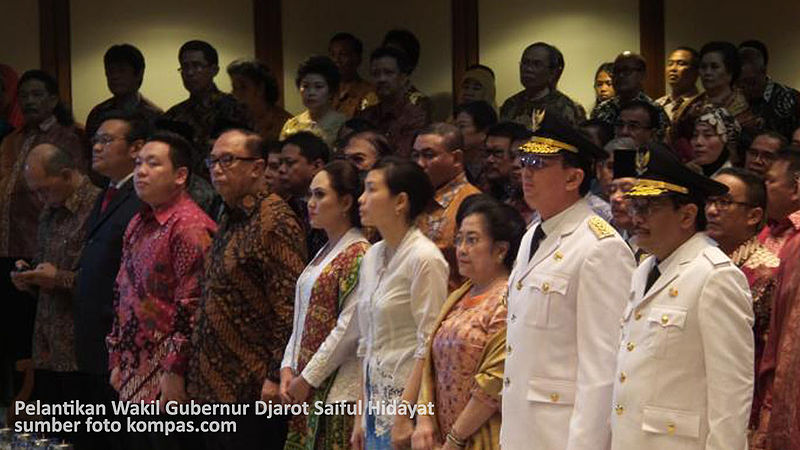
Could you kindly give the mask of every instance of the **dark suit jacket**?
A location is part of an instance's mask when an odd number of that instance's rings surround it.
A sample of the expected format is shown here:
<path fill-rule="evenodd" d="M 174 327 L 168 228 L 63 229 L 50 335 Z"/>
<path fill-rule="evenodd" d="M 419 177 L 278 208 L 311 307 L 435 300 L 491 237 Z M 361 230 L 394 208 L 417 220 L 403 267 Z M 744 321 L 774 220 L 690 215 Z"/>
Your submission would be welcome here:
<path fill-rule="evenodd" d="M 99 195 L 89 218 L 88 232 L 84 249 L 80 260 L 74 305 L 75 339 L 78 366 L 80 371 L 95 374 L 106 374 L 108 370 L 108 352 L 104 340 L 112 327 L 114 286 L 121 259 L 123 236 L 130 220 L 140 209 L 142 205 L 133 188 L 132 177 L 120 189 L 110 202 L 105 212 L 100 212 L 102 200 L 106 191 Z"/>

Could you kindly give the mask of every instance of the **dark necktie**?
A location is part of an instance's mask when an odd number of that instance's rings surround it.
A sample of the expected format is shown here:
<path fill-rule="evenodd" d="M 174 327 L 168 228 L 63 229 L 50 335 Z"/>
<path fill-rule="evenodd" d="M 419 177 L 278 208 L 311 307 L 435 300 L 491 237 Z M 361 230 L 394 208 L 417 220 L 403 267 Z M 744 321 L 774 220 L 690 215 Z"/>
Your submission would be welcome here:
<path fill-rule="evenodd" d="M 104 213 L 111 201 L 117 193 L 118 189 L 114 186 L 110 186 L 106 191 L 101 204 L 101 213 Z"/>
<path fill-rule="evenodd" d="M 653 268 L 650 271 L 647 278 L 645 291 L 643 292 L 647 293 L 661 275 L 657 264 L 654 264 Z"/>
<path fill-rule="evenodd" d="M 546 235 L 541 224 L 539 224 L 532 237 L 529 255 L 529 261 L 530 261 L 538 249 L 541 242 L 546 236 Z"/>

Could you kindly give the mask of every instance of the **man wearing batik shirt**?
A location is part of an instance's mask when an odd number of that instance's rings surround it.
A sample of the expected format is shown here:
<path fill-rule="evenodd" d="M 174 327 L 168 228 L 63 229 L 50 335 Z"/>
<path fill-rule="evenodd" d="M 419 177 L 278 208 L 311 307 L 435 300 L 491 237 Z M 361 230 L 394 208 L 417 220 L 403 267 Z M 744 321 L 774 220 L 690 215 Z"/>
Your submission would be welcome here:
<path fill-rule="evenodd" d="M 764 129 L 777 131 L 788 139 L 800 123 L 800 92 L 792 88 L 776 82 L 767 75 L 768 51 L 766 45 L 759 41 L 751 40 L 739 44 L 739 54 L 741 62 L 741 74 L 737 81 L 737 85 L 745 96 L 749 105 L 751 112 L 762 119 Z"/>
<path fill-rule="evenodd" d="M 644 58 L 637 54 L 626 51 L 616 57 L 614 64 L 613 83 L 615 91 L 615 96 L 595 106 L 591 113 L 591 118 L 601 120 L 613 126 L 618 125 L 622 107 L 627 103 L 633 101 L 643 101 L 654 105 L 658 112 L 658 122 L 653 125 L 657 131 L 658 140 L 663 139 L 670 124 L 670 120 L 663 108 L 655 102 L 643 92 L 643 82 L 645 78 L 646 66 Z"/>
<path fill-rule="evenodd" d="M 258 400 L 278 402 L 280 370 L 284 350 L 292 331 L 295 284 L 305 265 L 306 257 L 305 237 L 298 218 L 281 198 L 266 189 L 264 176 L 265 160 L 261 138 L 257 134 L 241 130 L 232 130 L 222 134 L 216 142 L 207 161 L 213 185 L 225 202 L 225 209 L 210 254 L 204 281 L 203 298 L 196 319 L 192 341 L 192 352 L 187 379 L 187 392 L 192 399 L 206 403 L 252 403 Z M 237 423 L 237 433 L 207 434 L 208 448 L 221 449 L 282 448 L 287 429 L 286 417 L 271 417 L 249 415 L 232 417 Z"/>
<path fill-rule="evenodd" d="M 333 108 L 351 118 L 358 111 L 378 102 L 374 86 L 359 76 L 358 69 L 362 60 L 363 44 L 358 38 L 349 33 L 338 33 L 331 38 L 329 45 L 329 55 L 339 69 L 341 76 L 341 81 L 338 92 L 333 100 Z"/>
<path fill-rule="evenodd" d="M 50 144 L 42 144 L 33 148 L 27 158 L 24 170 L 24 176 L 30 190 L 35 193 L 44 206 L 39 222 L 37 248 L 33 263 L 20 260 L 16 262 L 18 272 L 11 274 L 12 280 L 19 290 L 28 290 L 38 294 L 33 343 L 33 357 L 35 372 L 34 398 L 46 403 L 58 403 L 69 400 L 71 394 L 77 387 L 78 380 L 75 347 L 72 306 L 76 275 L 74 270 L 82 251 L 89 214 L 99 191 L 86 176 L 79 172 L 69 152 Z"/>
<path fill-rule="evenodd" d="M 784 148 L 777 153 L 774 161 L 765 175 L 765 182 L 767 193 L 767 226 L 759 233 L 758 240 L 782 260 L 793 254 L 783 251 L 787 241 L 794 239 L 800 229 L 800 189 L 798 185 L 797 176 L 800 171 L 800 152 L 791 148 Z"/>
<path fill-rule="evenodd" d="M 754 373 L 758 374 L 758 366 L 766 341 L 775 286 L 775 277 L 780 261 L 777 256 L 757 241 L 757 234 L 762 225 L 765 214 L 767 199 L 763 180 L 760 176 L 740 168 L 723 168 L 713 179 L 728 187 L 728 193 L 722 196 L 707 198 L 705 206 L 707 221 L 707 234 L 718 243 L 719 247 L 746 276 L 751 292 L 755 317 L 753 328 L 755 343 Z M 751 419 L 751 429 L 757 426 L 760 407 L 760 399 L 756 392 L 754 398 Z"/>
<path fill-rule="evenodd" d="M 445 123 L 436 123 L 420 131 L 414 143 L 412 159 L 424 169 L 436 190 L 433 201 L 420 216 L 417 223 L 423 234 L 433 241 L 442 252 L 450 266 L 449 290 L 452 291 L 460 287 L 464 280 L 458 273 L 458 266 L 455 255 L 454 239 L 456 231 L 456 214 L 463 200 L 469 196 L 480 192 L 480 190 L 468 182 L 463 165 L 463 136 L 456 126 Z"/>
<path fill-rule="evenodd" d="M 800 154 L 787 148 L 778 152 L 776 159 L 767 173 L 767 203 L 768 217 L 783 217 L 769 229 L 761 232 L 760 241 L 767 231 L 765 246 L 778 244 L 780 261 L 776 281 L 776 285 L 766 343 L 763 352 L 756 381 L 757 396 L 761 399 L 761 410 L 758 428 L 751 448 L 758 450 L 791 449 L 800 449 L 800 435 L 798 431 L 795 412 L 800 396 L 800 390 L 795 382 L 800 365 L 800 348 L 798 344 L 800 340 L 800 303 L 797 298 L 800 293 L 800 261 L 797 257 L 800 252 L 800 211 L 795 175 L 800 171 Z"/>
<path fill-rule="evenodd" d="M 563 69 L 563 61 L 560 57 L 560 52 L 552 45 L 542 42 L 537 42 L 529 46 L 524 50 L 520 62 L 520 81 L 524 89 L 506 100 L 500 108 L 500 120 L 517 122 L 529 128 L 532 126 L 532 116 L 535 111 L 545 111 L 551 116 L 555 116 L 575 127 L 585 120 L 585 110 L 581 106 L 559 91 L 555 87 Z"/>
<path fill-rule="evenodd" d="M 219 70 L 218 63 L 218 52 L 209 43 L 202 41 L 188 41 L 179 50 L 180 75 L 184 86 L 190 95 L 188 99 L 170 108 L 164 115 L 165 119 L 187 124 L 192 128 L 195 152 L 192 156 L 193 168 L 196 174 L 208 178 L 207 170 L 202 163 L 210 148 L 214 131 L 225 124 L 247 124 L 248 120 L 244 107 L 240 105 L 232 95 L 220 91 L 213 81 Z"/>
<path fill-rule="evenodd" d="M 655 100 L 655 103 L 662 107 L 672 122 L 677 121 L 691 102 L 699 94 L 696 85 L 699 74 L 700 57 L 698 52 L 690 47 L 679 47 L 669 55 L 665 69 L 666 80 L 670 88 L 670 93 Z"/>
<path fill-rule="evenodd" d="M 406 157 L 410 155 L 416 131 L 430 123 L 430 115 L 418 93 L 409 94 L 408 75 L 408 58 L 405 53 L 395 48 L 385 47 L 374 50 L 370 58 L 370 67 L 379 103 L 368 107 L 357 113 L 357 117 L 364 119 L 376 126 L 378 131 L 385 135 L 398 154 Z"/>
<path fill-rule="evenodd" d="M 119 392 L 120 401 L 185 401 L 184 375 L 187 363 L 193 315 L 201 295 L 201 280 L 206 255 L 216 228 L 215 224 L 191 199 L 185 189 L 190 173 L 190 144 L 176 134 L 162 132 L 152 136 L 137 155 L 134 176 L 134 185 L 138 196 L 145 204 L 142 209 L 131 221 L 124 236 L 122 260 L 116 283 L 115 315 L 112 330 L 107 338 L 112 386 Z"/>

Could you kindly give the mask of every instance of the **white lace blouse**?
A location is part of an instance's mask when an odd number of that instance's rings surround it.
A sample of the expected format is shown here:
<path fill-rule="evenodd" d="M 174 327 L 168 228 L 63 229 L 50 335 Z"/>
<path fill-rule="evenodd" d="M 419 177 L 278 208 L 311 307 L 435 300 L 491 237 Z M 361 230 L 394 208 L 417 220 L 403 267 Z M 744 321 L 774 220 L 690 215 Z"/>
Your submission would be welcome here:
<path fill-rule="evenodd" d="M 431 333 L 438 315 L 447 297 L 448 264 L 435 244 L 422 234 L 415 226 L 407 232 L 393 256 L 386 261 L 386 241 L 377 242 L 365 255 L 360 270 L 358 298 L 358 322 L 360 330 L 358 356 L 363 359 L 363 366 L 367 384 L 365 399 L 373 405 L 382 402 L 386 404 L 398 401 L 417 359 L 424 359 L 427 349 L 426 343 Z M 394 416 L 377 414 L 376 419 L 376 434 L 380 436 L 390 431 Z"/>

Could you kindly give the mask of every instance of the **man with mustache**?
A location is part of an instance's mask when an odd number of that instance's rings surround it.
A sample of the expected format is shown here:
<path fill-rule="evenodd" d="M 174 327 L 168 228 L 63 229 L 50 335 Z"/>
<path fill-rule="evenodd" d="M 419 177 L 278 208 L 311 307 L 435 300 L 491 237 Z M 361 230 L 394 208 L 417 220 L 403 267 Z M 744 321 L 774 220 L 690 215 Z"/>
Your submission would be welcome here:
<path fill-rule="evenodd" d="M 691 448 L 713 450 L 744 449 L 747 444 L 747 424 L 751 408 L 753 388 L 753 318 L 752 301 L 746 277 L 703 231 L 705 227 L 704 205 L 707 198 L 725 195 L 729 191 L 725 185 L 707 178 L 684 166 L 670 149 L 654 145 L 638 157 L 637 171 L 640 175 L 627 195 L 631 201 L 636 242 L 651 254 L 633 273 L 628 303 L 621 320 L 611 418 L 612 450 Z"/>
<path fill-rule="evenodd" d="M 518 147 L 530 138 L 531 132 L 522 125 L 514 122 L 501 122 L 489 127 L 484 141 L 485 163 L 483 175 L 486 191 L 500 201 L 507 202 L 512 195 L 512 191 L 515 184 L 511 181 L 513 169 L 514 156 L 512 150 Z"/>
<path fill-rule="evenodd" d="M 534 136 L 521 147 L 522 179 L 525 201 L 541 215 L 541 221 L 530 228 L 522 240 L 514 269 L 509 278 L 507 340 L 502 409 L 503 419 L 500 439 L 502 447 L 513 449 L 526 448 L 588 450 L 606 450 L 611 442 L 609 419 L 619 322 L 627 297 L 627 283 L 635 266 L 632 252 L 614 229 L 593 212 L 585 198 L 591 184 L 595 159 L 603 156 L 603 151 L 570 126 L 546 114 Z"/>
<path fill-rule="evenodd" d="M 410 71 L 410 64 L 408 56 L 402 51 L 392 47 L 381 47 L 372 52 L 370 59 L 370 69 L 379 103 L 368 107 L 359 112 L 356 116 L 372 123 L 380 132 L 384 134 L 395 149 L 398 155 L 408 157 L 411 152 L 416 131 L 424 127 L 430 123 L 430 115 L 423 102 L 418 101 L 418 96 L 409 95 L 408 75 Z"/>

